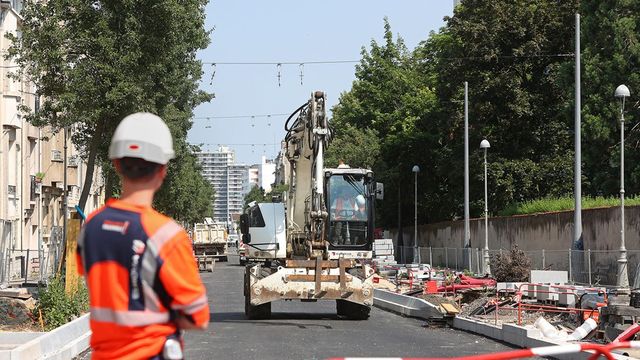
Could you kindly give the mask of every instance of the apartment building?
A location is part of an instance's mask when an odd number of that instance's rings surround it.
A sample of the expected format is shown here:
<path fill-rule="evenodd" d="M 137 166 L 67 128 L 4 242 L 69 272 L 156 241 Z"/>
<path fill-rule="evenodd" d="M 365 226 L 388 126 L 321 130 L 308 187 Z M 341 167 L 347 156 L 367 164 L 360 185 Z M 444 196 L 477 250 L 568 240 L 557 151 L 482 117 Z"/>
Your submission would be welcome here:
<path fill-rule="evenodd" d="M 250 187 L 257 186 L 261 188 L 266 192 L 270 192 L 272 186 L 275 182 L 275 178 L 276 166 L 275 161 L 270 159 L 266 159 L 266 156 L 261 156 L 261 163 L 252 165 L 249 169 L 249 179 Z"/>
<path fill-rule="evenodd" d="M 78 202 L 86 171 L 86 165 L 80 158 L 78 151 L 70 141 L 70 132 L 66 137 L 63 130 L 46 127 L 38 128 L 25 121 L 17 107 L 24 105 L 37 110 L 38 104 L 33 85 L 25 81 L 12 80 L 8 75 L 18 67 L 14 63 L 1 57 L 0 80 L 0 186 L 0 283 L 28 274 L 39 273 L 41 258 L 43 267 L 51 264 L 51 251 L 55 250 L 54 257 L 60 257 L 64 216 L 74 209 Z M 11 43 L 5 36 L 6 32 L 18 32 L 20 1 L 1 1 L 0 6 L 0 50 L 5 54 Z M 98 169 L 94 174 L 94 179 L 84 211 L 89 212 L 104 203 L 104 182 Z M 67 208 L 64 207 L 65 171 L 65 150 L 67 157 L 66 162 Z"/>
<path fill-rule="evenodd" d="M 221 145 L 216 151 L 210 152 L 200 152 L 196 154 L 202 168 L 202 173 L 205 179 L 210 182 L 215 192 L 213 205 L 214 215 L 214 220 L 217 222 L 229 223 L 234 216 L 241 213 L 244 199 L 244 195 L 249 191 L 249 166 L 235 163 L 235 152 L 229 148 Z"/>

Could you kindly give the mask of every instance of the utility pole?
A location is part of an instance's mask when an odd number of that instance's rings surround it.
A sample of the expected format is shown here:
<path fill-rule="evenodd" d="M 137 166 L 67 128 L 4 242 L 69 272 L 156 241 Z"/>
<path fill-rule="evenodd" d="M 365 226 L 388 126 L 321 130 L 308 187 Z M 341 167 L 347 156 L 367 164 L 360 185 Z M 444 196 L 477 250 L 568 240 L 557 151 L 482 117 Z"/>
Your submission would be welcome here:
<path fill-rule="evenodd" d="M 469 210 L 469 145 L 468 122 L 468 82 L 464 81 L 464 86 L 464 247 L 468 252 L 468 268 L 471 269 L 470 239 Z"/>
<path fill-rule="evenodd" d="M 574 218 L 574 227 L 572 249 L 580 251 L 584 250 L 584 246 L 582 237 L 581 196 L 581 101 L 581 57 L 580 34 L 580 14 L 576 12 L 575 17 L 575 95 L 574 138 L 575 153 L 574 166 L 574 199 L 575 203 Z M 573 274 L 578 274 L 582 273 L 582 253 L 576 252 L 572 263 L 574 267 Z"/>

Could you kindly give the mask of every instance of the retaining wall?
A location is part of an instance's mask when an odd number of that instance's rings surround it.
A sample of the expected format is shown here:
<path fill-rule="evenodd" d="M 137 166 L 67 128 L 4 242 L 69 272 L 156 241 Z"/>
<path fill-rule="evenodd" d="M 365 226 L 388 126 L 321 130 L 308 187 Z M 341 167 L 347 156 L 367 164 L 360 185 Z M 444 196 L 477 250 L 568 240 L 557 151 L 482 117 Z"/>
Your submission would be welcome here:
<path fill-rule="evenodd" d="M 563 211 L 550 213 L 489 218 L 489 249 L 509 249 L 516 244 L 523 250 L 567 250 L 571 248 L 573 233 L 573 211 Z M 620 245 L 620 208 L 616 207 L 582 210 L 584 249 L 599 250 L 617 250 Z M 464 220 L 459 220 L 423 225 L 418 225 L 418 245 L 424 247 L 442 247 L 463 248 Z M 625 230 L 626 247 L 630 250 L 640 250 L 640 206 L 629 206 L 624 209 L 626 225 Z M 484 248 L 484 218 L 470 219 L 471 248 Z M 405 226 L 403 230 L 403 237 L 405 245 L 413 245 L 413 226 Z M 390 234 L 397 245 L 398 229 L 391 229 Z"/>

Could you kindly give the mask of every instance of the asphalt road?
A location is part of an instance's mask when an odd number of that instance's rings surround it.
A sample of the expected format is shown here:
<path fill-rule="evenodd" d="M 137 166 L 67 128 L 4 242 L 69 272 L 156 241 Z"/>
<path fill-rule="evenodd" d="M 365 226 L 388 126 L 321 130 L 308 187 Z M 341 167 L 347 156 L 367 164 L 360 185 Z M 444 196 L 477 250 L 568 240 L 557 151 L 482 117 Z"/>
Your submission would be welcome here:
<path fill-rule="evenodd" d="M 242 285 L 244 267 L 218 263 L 212 273 L 200 273 L 207 288 L 212 314 L 209 329 L 204 332 L 187 332 L 186 339 L 186 359 L 323 359 L 335 357 L 449 357 L 511 350 L 509 346 L 479 336 L 445 327 L 425 327 L 423 321 L 404 317 L 376 308 L 372 309 L 370 320 L 364 321 L 339 320 L 335 313 L 335 302 L 331 301 L 313 303 L 291 302 L 277 302 L 272 304 L 273 317 L 269 320 L 250 321 L 245 319 Z"/>

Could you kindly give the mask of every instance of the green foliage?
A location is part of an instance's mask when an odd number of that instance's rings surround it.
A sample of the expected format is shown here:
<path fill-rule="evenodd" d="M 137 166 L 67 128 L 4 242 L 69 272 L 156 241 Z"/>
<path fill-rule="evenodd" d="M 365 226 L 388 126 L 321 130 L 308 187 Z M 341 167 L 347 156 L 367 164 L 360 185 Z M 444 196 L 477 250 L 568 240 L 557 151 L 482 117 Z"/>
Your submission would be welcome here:
<path fill-rule="evenodd" d="M 562 197 L 560 198 L 546 198 L 526 201 L 519 203 L 515 203 L 508 206 L 497 214 L 500 216 L 506 216 L 528 214 L 573 210 L 575 208 L 574 197 Z M 591 197 L 587 196 L 582 198 L 582 208 L 585 209 L 620 206 L 620 199 L 615 197 Z M 636 206 L 640 205 L 640 196 L 625 198 L 625 206 Z"/>
<path fill-rule="evenodd" d="M 445 18 L 445 26 L 410 51 L 400 38 L 394 40 L 390 25 L 385 18 L 383 43 L 373 41 L 363 52 L 351 90 L 343 93 L 333 110 L 338 150 L 330 147 L 331 163 L 345 153 L 359 159 L 363 152 L 348 149 L 349 140 L 372 130 L 379 138 L 380 155 L 367 159 L 380 181 L 385 183 L 386 197 L 378 213 L 382 226 L 401 226 L 411 222 L 413 210 L 413 175 L 410 169 L 415 164 L 422 168 L 417 177 L 419 221 L 423 223 L 461 218 L 463 212 L 464 130 L 463 82 L 469 82 L 470 187 L 472 216 L 479 216 L 483 209 L 483 185 L 482 152 L 476 149 L 482 139 L 487 138 L 493 145 L 488 152 L 489 210 L 494 213 L 535 199 L 565 198 L 573 193 L 574 43 L 574 13 L 582 13 L 583 109 L 583 172 L 584 192 L 591 197 L 611 196 L 617 193 L 619 185 L 619 107 L 612 95 L 617 84 L 626 83 L 632 90 L 640 88 L 640 3 L 620 0 L 610 2 L 588 1 L 525 0 L 495 2 L 468 0 L 455 9 L 454 16 Z M 640 137 L 640 128 L 636 124 L 640 109 L 633 99 L 626 105 L 627 136 L 627 193 L 636 195 L 640 188 Z M 547 204 L 540 207 L 546 211 L 557 207 Z M 593 206 L 602 206 L 597 200 Z"/>
<path fill-rule="evenodd" d="M 365 168 L 371 169 L 380 155 L 380 140 L 376 130 L 370 128 L 360 129 L 351 124 L 347 124 L 336 130 L 335 137 L 328 148 L 325 159 L 325 167 L 337 167 L 341 159 L 348 165 L 352 167 Z"/>
<path fill-rule="evenodd" d="M 148 111 L 158 114 L 168 123 L 176 143 L 176 152 L 185 153 L 186 146 L 182 144 L 190 127 L 193 108 L 204 101 L 209 101 L 213 96 L 197 89 L 202 73 L 201 63 L 196 58 L 196 52 L 209 44 L 208 32 L 204 28 L 204 10 L 207 0 L 166 0 L 161 2 L 112 0 L 93 2 L 78 0 L 53 0 L 47 1 L 25 0 L 22 13 L 21 35 L 8 34 L 12 44 L 6 57 L 15 59 L 21 72 L 15 76 L 24 76 L 34 83 L 41 98 L 40 109 L 36 114 L 23 107 L 27 121 L 35 125 L 50 125 L 55 129 L 75 125 L 72 140 L 88 161 L 88 170 L 79 205 L 83 207 L 91 185 L 93 165 L 106 163 L 108 146 L 114 129 L 124 116 L 137 111 Z M 179 169 L 177 176 L 195 176 L 194 171 Z M 167 204 L 179 196 L 163 192 L 170 197 L 162 201 Z M 186 191 L 186 199 L 194 187 L 186 187 L 172 191 Z M 182 207 L 173 210 L 174 214 L 183 211 Z M 190 181 L 182 178 L 178 183 Z"/>
<path fill-rule="evenodd" d="M 34 318 L 39 318 L 41 311 L 46 331 L 54 329 L 74 319 L 88 311 L 89 305 L 88 291 L 84 283 L 81 279 L 78 280 L 77 289 L 74 293 L 68 295 L 65 291 L 65 284 L 60 277 L 56 277 L 51 280 L 47 286 L 39 289 L 39 299 L 37 307 L 34 310 Z"/>
<path fill-rule="evenodd" d="M 170 162 L 167 177 L 161 189 L 156 195 L 154 199 L 154 207 L 159 211 L 177 220 L 186 224 L 192 224 L 203 221 L 203 217 L 213 217 L 213 212 L 212 208 L 213 200 L 213 189 L 210 183 L 202 177 L 200 170 L 200 166 L 190 147 L 182 140 L 175 141 L 176 146 L 176 158 Z"/>
<path fill-rule="evenodd" d="M 266 194 L 267 196 L 271 198 L 272 201 L 282 201 L 284 192 L 290 191 L 289 190 L 289 185 L 283 184 L 274 184 L 270 192 Z"/>
<path fill-rule="evenodd" d="M 625 145 L 626 176 L 625 180 L 627 193 L 636 194 L 640 188 L 640 133 L 637 123 L 640 118 L 640 109 L 637 102 L 640 83 L 640 3 L 636 1 L 620 0 L 605 1 L 581 0 L 583 52 L 582 60 L 583 66 L 583 107 L 582 114 L 583 144 L 589 144 L 583 147 L 583 173 L 586 180 L 583 189 L 585 193 L 594 196 L 601 195 L 608 196 L 616 194 L 619 189 L 620 153 L 620 105 L 613 97 L 616 87 L 621 84 L 626 84 L 631 90 L 631 97 L 625 107 L 625 119 L 627 126 Z M 570 81 L 572 69 L 566 69 L 566 78 Z"/>

